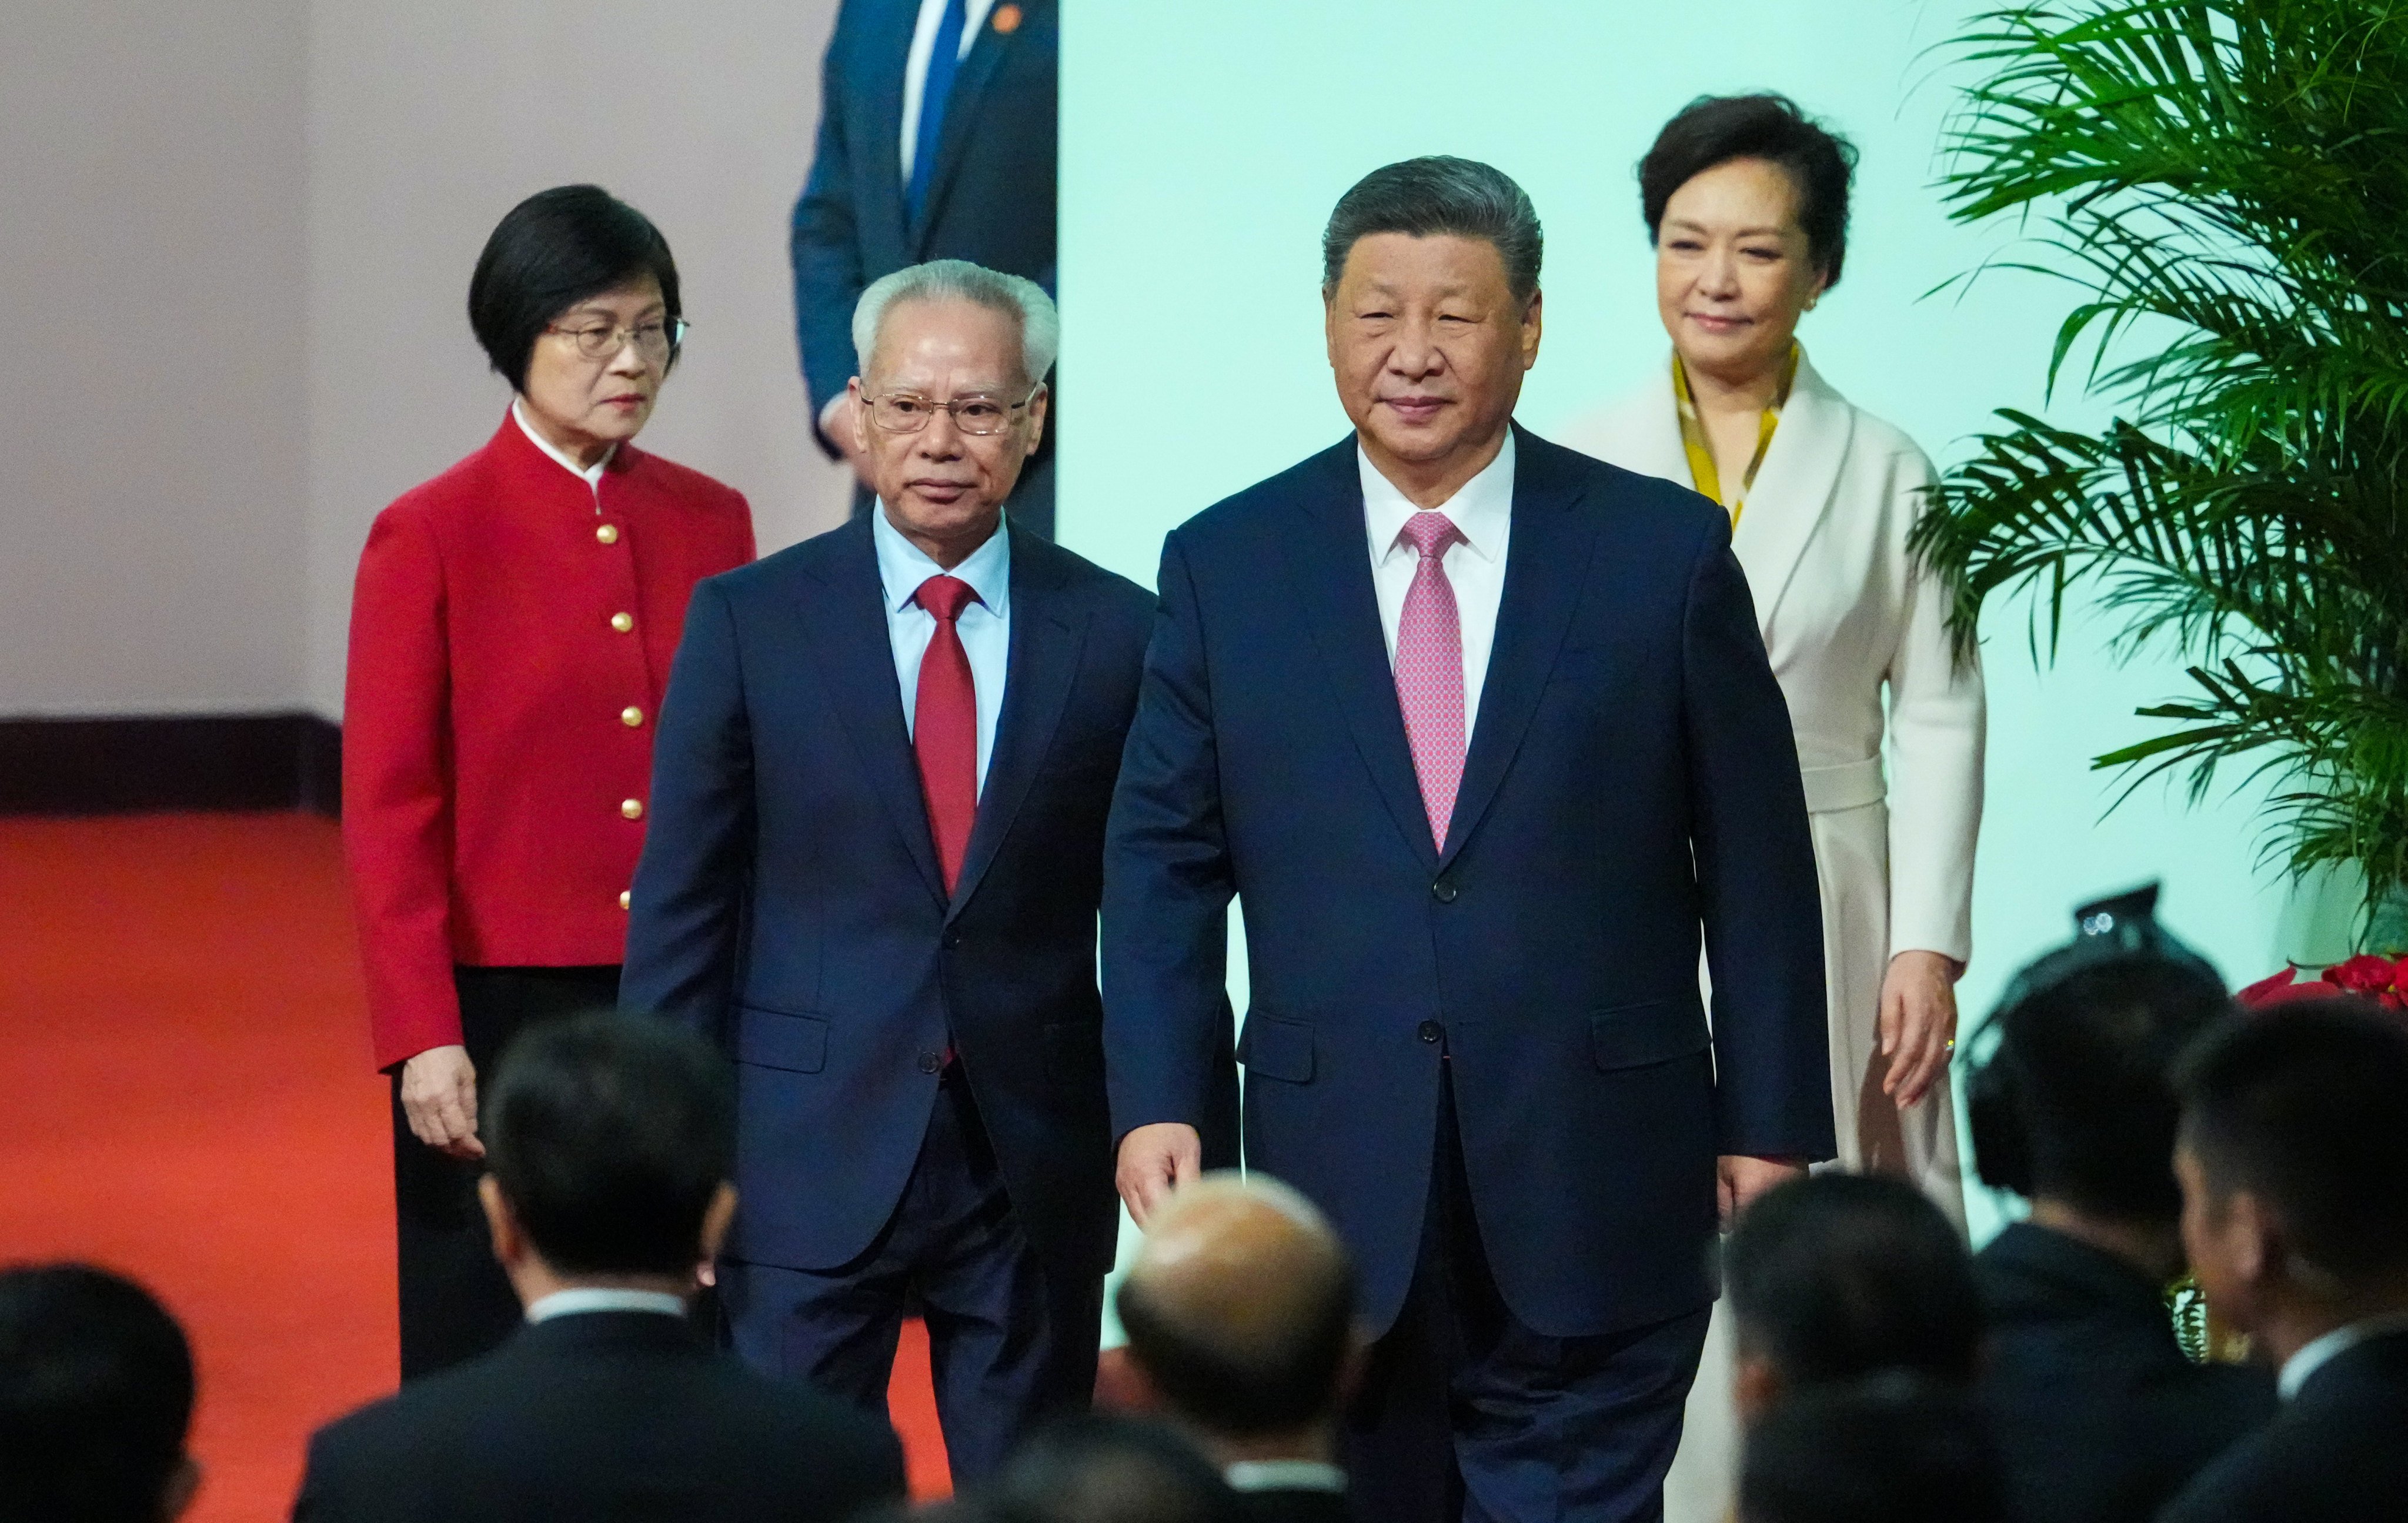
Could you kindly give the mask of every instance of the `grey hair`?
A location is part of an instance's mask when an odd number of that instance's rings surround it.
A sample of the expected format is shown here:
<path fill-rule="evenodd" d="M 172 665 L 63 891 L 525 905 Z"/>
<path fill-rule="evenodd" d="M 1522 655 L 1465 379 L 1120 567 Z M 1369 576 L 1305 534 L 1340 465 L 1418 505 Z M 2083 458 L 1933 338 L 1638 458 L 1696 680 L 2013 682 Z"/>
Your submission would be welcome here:
<path fill-rule="evenodd" d="M 1370 172 L 1345 193 L 1333 210 L 1323 237 L 1323 293 L 1325 300 L 1334 294 L 1349 253 L 1360 238 L 1381 233 L 1403 233 L 1416 237 L 1447 235 L 1487 240 L 1498 250 L 1514 298 L 1526 304 L 1538 290 L 1542 250 L 1541 227 L 1530 198 L 1512 179 L 1486 164 L 1451 156 L 1429 156 L 1395 163 Z"/>
<path fill-rule="evenodd" d="M 854 309 L 852 328 L 858 369 L 866 375 L 884 315 L 898 302 L 959 299 L 1016 319 L 1020 331 L 1024 381 L 1033 385 L 1050 372 L 1058 354 L 1060 336 L 1059 313 L 1052 298 L 1035 282 L 962 260 L 945 259 L 907 266 L 873 281 L 863 292 Z"/>

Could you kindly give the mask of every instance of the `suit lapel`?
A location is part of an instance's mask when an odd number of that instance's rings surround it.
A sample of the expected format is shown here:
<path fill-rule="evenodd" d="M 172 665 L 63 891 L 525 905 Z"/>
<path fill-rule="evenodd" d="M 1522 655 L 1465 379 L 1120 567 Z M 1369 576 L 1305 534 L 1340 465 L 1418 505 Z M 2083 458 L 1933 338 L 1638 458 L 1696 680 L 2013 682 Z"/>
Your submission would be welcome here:
<path fill-rule="evenodd" d="M 1834 497 L 1853 433 L 1853 410 L 1819 376 L 1802 355 L 1791 393 L 1733 537 L 1733 552 L 1740 560 L 1756 601 L 1759 628 L 1768 633 L 1807 547 Z"/>
<path fill-rule="evenodd" d="M 1516 460 L 1507 565 L 1493 647 L 1440 869 L 1455 859 L 1494 797 L 1527 730 L 1585 583 L 1597 535 L 1595 516 L 1574 510 L 1582 496 L 1582 483 L 1563 467 L 1575 457 L 1515 427 Z"/>
<path fill-rule="evenodd" d="M 1007 52 L 1028 27 L 1025 24 L 1009 34 L 996 30 L 991 13 L 953 77 L 937 145 L 920 145 L 919 151 L 934 151 L 937 155 L 919 221 L 911 230 L 913 246 L 918 249 L 932 227 L 975 129 L 980 102 Z M 924 249 L 919 249 L 920 257 L 926 257 Z"/>
<path fill-rule="evenodd" d="M 1088 621 L 1065 592 L 1052 548 L 1012 526 L 1010 574 L 1010 625 L 1005 695 L 971 835 L 947 917 L 951 920 L 968 904 L 996 855 L 1051 748 L 1077 674 Z"/>
<path fill-rule="evenodd" d="M 884 215 L 890 216 L 898 244 L 908 248 L 912 242 L 900 162 L 903 93 L 910 43 L 918 22 L 918 0 L 887 0 L 870 42 L 869 78 L 878 82 L 869 106 L 867 143 L 860 151 L 877 166 L 873 180 Z"/>
<path fill-rule="evenodd" d="M 872 792 L 878 796 L 908 854 L 940 904 L 945 898 L 910 735 L 904 722 L 891 639 L 869 522 L 864 518 L 847 525 L 829 563 L 812 569 L 829 591 L 824 605 L 804 611 L 819 638 L 810 642 L 841 725 L 853 745 Z"/>
<path fill-rule="evenodd" d="M 1372 578 L 1355 445 L 1352 438 L 1316 459 L 1306 479 L 1299 530 L 1286 544 L 1296 594 L 1354 740 L 1380 794 L 1409 845 L 1427 865 L 1436 866 L 1437 855 L 1405 733 Z"/>

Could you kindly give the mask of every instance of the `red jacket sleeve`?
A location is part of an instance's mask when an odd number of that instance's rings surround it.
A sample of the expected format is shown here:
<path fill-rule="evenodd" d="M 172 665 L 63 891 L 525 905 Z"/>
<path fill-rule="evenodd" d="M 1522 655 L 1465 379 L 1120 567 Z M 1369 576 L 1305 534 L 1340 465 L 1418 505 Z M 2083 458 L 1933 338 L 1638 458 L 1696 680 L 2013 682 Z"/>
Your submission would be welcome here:
<path fill-rule="evenodd" d="M 450 687 L 443 570 L 432 532 L 422 517 L 396 504 L 375 521 L 359 565 L 351 613 L 344 715 L 342 828 L 355 907 L 377 1065 L 386 1069 L 421 1052 L 462 1042 L 452 948 L 452 783 L 448 742 Z"/>

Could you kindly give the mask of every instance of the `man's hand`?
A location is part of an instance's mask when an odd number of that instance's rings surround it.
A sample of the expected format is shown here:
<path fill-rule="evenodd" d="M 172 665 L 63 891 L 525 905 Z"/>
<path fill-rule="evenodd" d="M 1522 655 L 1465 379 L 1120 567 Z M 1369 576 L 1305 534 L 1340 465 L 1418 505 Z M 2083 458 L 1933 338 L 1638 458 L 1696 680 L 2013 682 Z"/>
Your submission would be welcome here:
<path fill-rule="evenodd" d="M 1718 1206 L 1723 1228 L 1727 1230 L 1758 1197 L 1788 1180 L 1802 1177 L 1809 1171 L 1806 1165 L 1788 1159 L 1725 1154 L 1718 1158 Z"/>
<path fill-rule="evenodd" d="M 1956 1035 L 1956 1016 L 1954 985 L 1962 965 L 1937 952 L 1910 950 L 1895 955 L 1886 971 L 1880 995 L 1878 1027 L 1882 1053 L 1887 1063 L 1883 1089 L 1901 1111 L 1920 1101 L 1948 1064 Z"/>
<path fill-rule="evenodd" d="M 424 1143 L 456 1159 L 472 1160 L 483 1158 L 486 1150 L 477 1137 L 476 1070 L 464 1046 L 454 1044 L 428 1049 L 408 1059 L 402 1068 L 400 1096 L 406 1117 L 414 1135 Z"/>
<path fill-rule="evenodd" d="M 1119 1150 L 1116 1186 L 1138 1227 L 1144 1228 L 1152 1214 L 1175 1188 L 1191 1182 L 1200 1173 L 1200 1136 L 1195 1128 L 1180 1123 L 1158 1123 L 1136 1128 L 1124 1138 Z"/>
<path fill-rule="evenodd" d="M 863 484 L 875 486 L 870 478 L 868 457 L 859 447 L 856 427 L 856 404 L 850 389 L 833 397 L 818 419 L 820 431 L 839 452 Z"/>

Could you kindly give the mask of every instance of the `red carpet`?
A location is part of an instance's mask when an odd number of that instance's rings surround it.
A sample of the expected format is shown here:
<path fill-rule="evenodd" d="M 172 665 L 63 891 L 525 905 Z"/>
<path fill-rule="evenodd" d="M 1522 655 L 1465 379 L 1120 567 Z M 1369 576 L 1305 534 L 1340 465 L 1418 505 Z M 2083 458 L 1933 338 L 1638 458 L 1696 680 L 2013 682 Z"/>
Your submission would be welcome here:
<path fill-rule="evenodd" d="M 164 1298 L 193 1337 L 202 1382 L 194 1446 L 208 1473 L 193 1523 L 251 1523 L 287 1514 L 309 1430 L 392 1387 L 395 1378 L 390 1147 L 385 1081 L 372 1072 L 336 827 L 312 816 L 134 816 L 96 821 L 0 820 L 0 1018 L 13 1079 L 0 1109 L 0 1261 L 78 1257 L 134 1274 Z M 946 1473 L 920 1337 L 912 1337 L 897 1365 L 893 1401 L 918 1495 L 942 1495 Z"/>

